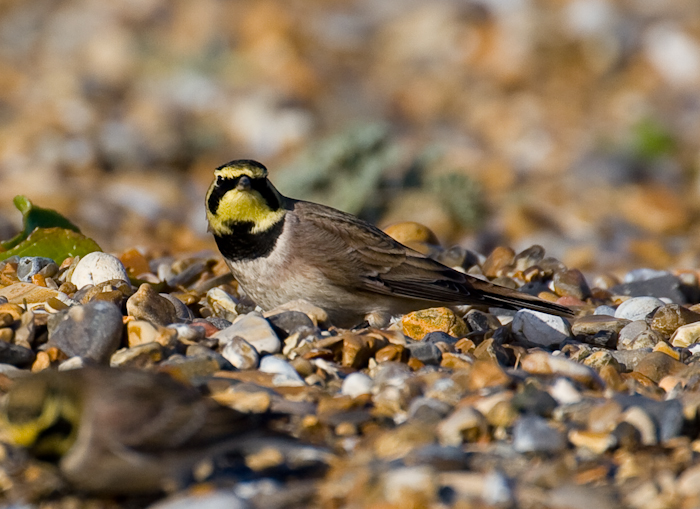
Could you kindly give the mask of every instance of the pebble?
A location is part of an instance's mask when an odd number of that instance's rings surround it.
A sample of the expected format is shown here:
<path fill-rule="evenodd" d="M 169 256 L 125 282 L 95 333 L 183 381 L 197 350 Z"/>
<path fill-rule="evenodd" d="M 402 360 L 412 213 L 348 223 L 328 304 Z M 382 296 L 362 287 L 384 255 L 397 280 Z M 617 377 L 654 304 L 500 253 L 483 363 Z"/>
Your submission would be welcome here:
<path fill-rule="evenodd" d="M 30 283 L 24 283 L 20 282 L 0 289 L 0 298 L 5 298 L 10 303 L 24 305 L 44 304 L 54 298 L 58 298 L 61 293 L 56 290 Z M 64 294 L 62 298 L 67 298 Z"/>
<path fill-rule="evenodd" d="M 497 362 L 486 360 L 476 360 L 470 368 L 467 379 L 466 386 L 469 390 L 476 391 L 483 389 L 504 386 L 508 385 L 512 380 Z"/>
<path fill-rule="evenodd" d="M 482 265 L 482 271 L 485 276 L 489 278 L 494 278 L 500 276 L 514 263 L 515 253 L 511 248 L 503 246 L 497 246 L 487 258 Z"/>
<path fill-rule="evenodd" d="M 131 316 L 138 320 L 146 320 L 158 325 L 165 326 L 178 321 L 176 308 L 168 298 L 163 297 L 156 292 L 150 284 L 144 283 L 138 289 L 127 301 L 126 305 L 127 313 Z"/>
<path fill-rule="evenodd" d="M 285 337 L 300 330 L 315 329 L 314 322 L 306 314 L 299 311 L 284 311 L 279 313 L 267 316 L 267 319 L 271 324 L 279 336 L 281 332 Z"/>
<path fill-rule="evenodd" d="M 268 355 L 260 359 L 259 370 L 264 373 L 269 373 L 277 375 L 272 379 L 275 386 L 290 386 L 304 385 L 304 381 L 294 368 L 286 361 L 273 355 Z"/>
<path fill-rule="evenodd" d="M 304 300 L 293 300 L 275 308 L 265 313 L 264 316 L 266 317 L 274 315 L 284 311 L 297 311 L 302 313 L 309 317 L 312 321 L 314 326 L 324 326 L 328 325 L 328 316 L 325 310 Z"/>
<path fill-rule="evenodd" d="M 695 312 L 676 304 L 666 304 L 655 311 L 651 321 L 651 327 L 655 330 L 667 337 L 671 336 L 680 327 L 685 326 L 693 323 L 700 322 L 700 313 Z"/>
<path fill-rule="evenodd" d="M 437 331 L 426 334 L 421 341 L 433 344 L 443 343 L 447 344 L 451 346 L 456 346 L 461 340 L 442 331 Z"/>
<path fill-rule="evenodd" d="M 415 358 L 424 364 L 429 365 L 439 365 L 442 359 L 442 353 L 436 345 L 432 343 L 422 341 L 406 345 L 406 348 L 409 350 L 411 357 Z"/>
<path fill-rule="evenodd" d="M 252 312 L 245 315 L 241 315 L 228 327 L 214 334 L 214 337 L 218 339 L 221 346 L 223 346 L 237 336 L 242 338 L 253 347 L 260 355 L 277 353 L 281 351 L 282 344 L 269 322 L 258 313 Z"/>
<path fill-rule="evenodd" d="M 429 425 L 439 423 L 452 409 L 452 405 L 437 399 L 426 397 L 416 397 L 411 403 L 408 410 L 408 416 L 409 420 L 416 420 Z"/>
<path fill-rule="evenodd" d="M 584 336 L 583 341 L 594 344 L 596 343 L 586 339 L 585 336 L 595 336 L 602 331 L 613 333 L 613 337 L 617 340 L 617 335 L 630 321 L 625 319 L 621 319 L 608 315 L 595 314 L 576 318 L 571 327 L 572 334 L 575 336 Z"/>
<path fill-rule="evenodd" d="M 364 394 L 370 394 L 373 386 L 373 382 L 371 378 L 365 374 L 360 372 L 355 372 L 348 375 L 343 381 L 341 388 L 341 394 L 355 398 Z"/>
<path fill-rule="evenodd" d="M 65 371 L 75 369 L 80 369 L 86 366 L 85 358 L 75 356 L 77 357 L 72 357 L 60 363 L 57 370 L 61 371 Z"/>
<path fill-rule="evenodd" d="M 640 297 L 635 297 L 627 300 L 618 306 L 614 316 L 617 318 L 621 318 L 633 321 L 638 320 L 644 320 L 647 316 L 658 308 L 664 306 L 664 302 L 655 297 L 642 296 Z"/>
<path fill-rule="evenodd" d="M 546 419 L 536 415 L 525 415 L 516 422 L 513 428 L 513 439 L 512 446 L 515 451 L 521 453 L 537 452 L 556 453 L 563 451 L 566 447 L 566 439 L 560 431 L 550 426 Z"/>
<path fill-rule="evenodd" d="M 526 355 L 521 361 L 521 366 L 524 371 L 533 374 L 558 374 L 586 384 L 599 384 L 599 379 L 595 371 L 588 367 L 562 357 L 552 355 L 542 351 L 538 351 Z"/>
<path fill-rule="evenodd" d="M 154 366 L 163 359 L 163 347 L 159 344 L 154 342 L 152 343 L 147 343 L 128 348 L 124 348 L 116 351 L 110 358 L 110 367 L 138 368 L 142 369 L 146 368 L 150 368 Z"/>
<path fill-rule="evenodd" d="M 485 313 L 476 309 L 472 309 L 465 315 L 464 320 L 470 331 L 475 332 L 485 332 L 498 329 L 501 325 L 501 324 L 495 316 L 489 313 Z"/>
<path fill-rule="evenodd" d="M 159 295 L 164 298 L 168 300 L 174 307 L 176 316 L 176 320 L 171 323 L 179 322 L 184 323 L 188 323 L 194 320 L 194 314 L 186 304 L 178 298 L 168 293 L 160 293 Z"/>
<path fill-rule="evenodd" d="M 388 503 L 393 504 L 397 507 L 411 507 L 414 500 L 417 494 L 429 493 L 433 493 L 435 489 L 434 472 L 429 466 L 414 466 L 394 469 L 384 473 L 383 478 L 383 490 L 384 496 Z"/>
<path fill-rule="evenodd" d="M 374 355 L 374 359 L 379 363 L 383 362 L 400 361 L 398 362 L 404 361 L 407 356 L 408 358 L 407 351 L 408 352 L 407 348 L 402 345 L 389 344 L 389 345 L 383 347 L 376 351 Z"/>
<path fill-rule="evenodd" d="M 455 337 L 463 337 L 467 332 L 467 327 L 463 319 L 458 316 L 448 308 L 442 307 L 440 308 L 431 308 L 417 311 L 404 315 L 401 320 L 402 332 L 407 336 L 417 340 L 424 338 L 426 334 L 437 331 L 444 332 Z"/>
<path fill-rule="evenodd" d="M 700 342 L 700 321 L 695 323 L 691 323 L 680 327 L 674 331 L 670 339 L 671 345 L 675 347 L 688 347 L 696 343 Z"/>
<path fill-rule="evenodd" d="M 120 309 L 112 303 L 101 301 L 94 301 L 87 304 L 73 307 L 49 319 L 49 339 L 50 343 L 62 350 L 68 357 L 79 356 L 100 363 L 107 363 L 112 354 L 117 350 L 121 341 L 123 328 L 122 315 Z"/>
<path fill-rule="evenodd" d="M 537 345 L 546 346 L 558 345 L 571 337 L 568 322 L 564 319 L 560 317 L 526 309 L 522 309 L 516 313 L 511 324 L 513 334 L 520 339 Z"/>
<path fill-rule="evenodd" d="M 626 350 L 612 350 L 610 353 L 625 371 L 629 371 L 634 370 L 637 365 L 651 350 L 647 348 L 646 349 Z"/>
<path fill-rule="evenodd" d="M 658 424 L 658 436 L 653 439 L 658 440 L 664 443 L 680 435 L 685 422 L 682 403 L 678 399 L 673 399 L 665 401 L 658 401 L 639 395 L 627 395 L 621 394 L 615 396 L 615 401 L 619 403 L 625 411 L 634 408 L 639 408 L 649 417 L 655 428 Z M 623 419 L 629 422 L 629 419 Z"/>
<path fill-rule="evenodd" d="M 133 320 L 128 322 L 126 326 L 127 332 L 127 346 L 131 348 L 143 344 L 155 342 L 165 347 L 170 346 L 174 343 L 178 336 L 177 330 L 170 328 L 154 326 L 150 321 L 142 320 Z"/>
<path fill-rule="evenodd" d="M 613 307 L 608 305 L 602 305 L 597 307 L 594 311 L 594 315 L 605 315 L 609 316 L 614 317 L 615 311 L 617 310 Z"/>
<path fill-rule="evenodd" d="M 406 221 L 404 222 L 395 223 L 384 228 L 385 233 L 397 241 L 405 245 L 413 243 L 419 243 L 433 245 L 440 245 L 436 235 L 426 226 L 416 222 Z"/>
<path fill-rule="evenodd" d="M 189 509 L 193 507 L 200 509 L 252 509 L 253 507 L 250 503 L 230 491 L 219 490 L 221 491 L 206 491 L 202 493 L 182 494 L 172 496 L 155 503 L 148 506 L 148 509 Z"/>
<path fill-rule="evenodd" d="M 233 322 L 238 315 L 238 301 L 221 289 L 217 287 L 207 290 L 206 297 L 206 301 L 212 309 L 214 313 L 214 315 Z"/>
<path fill-rule="evenodd" d="M 0 341 L 0 363 L 7 364 L 19 367 L 24 367 L 31 366 L 36 357 L 35 353 L 30 349 L 19 345 L 9 343 L 4 341 Z"/>
<path fill-rule="evenodd" d="M 653 381 L 657 383 L 663 378 L 668 375 L 676 375 L 686 367 L 683 363 L 662 352 L 651 352 L 638 362 L 634 370 L 635 371 L 642 374 Z"/>
<path fill-rule="evenodd" d="M 189 345 L 186 350 L 185 355 L 189 358 L 204 358 L 208 360 L 212 360 L 216 362 L 221 370 L 233 370 L 234 366 L 222 355 L 203 345 L 196 344 L 194 345 Z"/>
<path fill-rule="evenodd" d="M 552 279 L 553 291 L 559 296 L 571 296 L 581 300 L 587 299 L 591 293 L 590 289 L 582 273 L 576 269 L 569 269 L 565 271 L 556 272 Z"/>
<path fill-rule="evenodd" d="M 609 290 L 614 294 L 636 297 L 654 296 L 659 299 L 662 298 L 669 298 L 673 303 L 682 304 L 687 302 L 686 296 L 681 286 L 681 282 L 678 277 L 667 273 L 661 276 L 648 279 L 634 281 L 614 286 Z M 633 320 L 638 318 L 629 318 Z"/>
<path fill-rule="evenodd" d="M 236 368 L 241 370 L 254 369 L 258 367 L 260 359 L 257 350 L 249 343 L 239 336 L 235 336 L 226 342 L 220 354 Z"/>
<path fill-rule="evenodd" d="M 387 345 L 387 340 L 383 337 L 377 334 L 362 334 L 350 332 L 342 335 L 342 356 L 341 365 L 358 369 L 366 366 L 370 358 Z"/>
<path fill-rule="evenodd" d="M 204 327 L 200 325 L 175 323 L 168 325 L 167 328 L 175 330 L 179 341 L 187 343 L 196 343 L 202 340 L 206 337 L 206 332 Z"/>
<path fill-rule="evenodd" d="M 466 441 L 473 442 L 488 434 L 488 423 L 485 417 L 479 412 L 471 406 L 463 406 L 456 409 L 445 419 L 440 422 L 437 427 L 437 435 L 442 445 L 459 446 Z"/>
<path fill-rule="evenodd" d="M 628 323 L 619 333 L 617 344 L 617 350 L 631 350 L 643 348 L 652 348 L 663 339 L 662 335 L 651 328 L 646 321 L 640 319 Z"/>
<path fill-rule="evenodd" d="M 94 285 L 116 279 L 125 281 L 130 284 L 128 274 L 122 262 L 116 257 L 107 253 L 97 251 L 88 254 L 79 261 L 75 267 L 70 278 L 70 282 L 80 289 L 88 285 Z"/>
<path fill-rule="evenodd" d="M 58 266 L 51 258 L 41 257 L 21 257 L 17 267 L 17 275 L 20 281 L 27 282 L 32 282 L 32 278 L 34 275 L 41 274 L 46 277 L 53 277 L 58 271 Z"/>

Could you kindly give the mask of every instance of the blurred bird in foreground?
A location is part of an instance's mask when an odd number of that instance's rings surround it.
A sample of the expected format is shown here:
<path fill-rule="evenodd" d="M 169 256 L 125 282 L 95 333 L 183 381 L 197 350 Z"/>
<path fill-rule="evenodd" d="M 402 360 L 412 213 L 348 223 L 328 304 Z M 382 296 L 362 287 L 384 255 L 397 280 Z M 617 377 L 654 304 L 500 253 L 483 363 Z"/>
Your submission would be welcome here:
<path fill-rule="evenodd" d="M 281 195 L 267 178 L 267 169 L 255 160 L 234 160 L 214 170 L 215 179 L 206 194 L 206 210 L 209 227 L 230 270 L 246 292 L 258 305 L 268 310 L 292 300 L 304 299 L 326 310 L 332 323 L 340 327 L 352 327 L 364 322 L 378 326 L 386 324 L 390 317 L 429 307 L 449 305 L 482 305 L 513 309 L 526 308 L 556 315 L 573 316 L 569 308 L 461 273 L 401 244 L 376 227 L 354 216 L 320 204 L 292 199 Z"/>
<path fill-rule="evenodd" d="M 72 487 L 82 491 L 112 494 L 134 494 L 158 492 L 188 478 L 197 464 L 217 452 L 228 450 L 265 434 L 263 414 L 246 414 L 221 405 L 165 374 L 107 368 L 85 368 L 71 371 L 45 371 L 17 380 L 4 399 L 1 418 L 3 439 L 27 449 L 31 455 L 40 460 L 56 463 L 62 475 Z"/>

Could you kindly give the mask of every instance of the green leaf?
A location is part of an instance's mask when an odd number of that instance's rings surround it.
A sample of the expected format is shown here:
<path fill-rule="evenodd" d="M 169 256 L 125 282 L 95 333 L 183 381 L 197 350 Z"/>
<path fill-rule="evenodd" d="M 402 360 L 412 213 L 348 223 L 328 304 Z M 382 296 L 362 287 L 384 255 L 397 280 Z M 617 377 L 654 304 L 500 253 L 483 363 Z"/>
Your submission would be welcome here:
<path fill-rule="evenodd" d="M 98 244 L 90 238 L 72 230 L 59 227 L 51 228 L 37 228 L 25 239 L 8 251 L 0 252 L 0 261 L 15 255 L 22 257 L 27 256 L 38 256 L 52 258 L 59 266 L 67 257 L 84 256 L 88 253 L 101 250 Z"/>
<path fill-rule="evenodd" d="M 56 211 L 39 207 L 33 204 L 26 196 L 18 195 L 13 200 L 16 207 L 23 215 L 23 222 L 24 226 L 23 231 L 11 239 L 0 243 L 3 249 L 8 250 L 13 248 L 29 237 L 32 232 L 37 228 L 52 228 L 56 227 L 80 233 L 79 228 L 62 215 Z"/>

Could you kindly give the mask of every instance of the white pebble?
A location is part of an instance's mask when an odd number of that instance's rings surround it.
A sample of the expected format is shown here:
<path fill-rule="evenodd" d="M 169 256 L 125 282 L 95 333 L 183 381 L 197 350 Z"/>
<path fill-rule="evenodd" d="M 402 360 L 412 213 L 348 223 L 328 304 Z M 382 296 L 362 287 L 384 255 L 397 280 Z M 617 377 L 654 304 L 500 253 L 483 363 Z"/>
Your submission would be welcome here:
<path fill-rule="evenodd" d="M 96 285 L 113 279 L 123 280 L 130 284 L 127 272 L 121 261 L 116 257 L 107 253 L 101 252 L 94 252 L 88 254 L 79 261 L 71 276 L 71 282 L 79 289 L 89 285 Z"/>
<path fill-rule="evenodd" d="M 615 312 L 615 318 L 622 318 L 634 321 L 637 320 L 644 320 L 646 316 L 657 308 L 663 306 L 665 303 L 656 297 L 646 296 L 634 297 L 620 304 Z"/>
<path fill-rule="evenodd" d="M 282 344 L 272 328 L 269 322 L 256 312 L 252 312 L 245 315 L 241 315 L 228 327 L 214 334 L 214 336 L 222 346 L 231 341 L 233 337 L 238 336 L 244 339 L 254 347 L 260 355 L 267 353 L 273 354 L 281 351 Z"/>
<path fill-rule="evenodd" d="M 518 311 L 515 315 L 512 322 L 512 330 L 515 335 L 532 343 L 544 346 L 558 345 L 567 339 L 571 337 L 568 322 L 564 319 L 560 317 L 526 309 Z"/>
<path fill-rule="evenodd" d="M 276 386 L 305 385 L 305 383 L 301 377 L 293 367 L 286 361 L 277 357 L 271 356 L 266 356 L 261 359 L 259 367 L 259 371 L 268 373 L 272 373 L 277 375 L 273 380 L 273 382 Z"/>
<path fill-rule="evenodd" d="M 341 392 L 344 395 L 354 398 L 364 394 L 370 394 L 371 392 L 373 383 L 371 378 L 365 374 L 357 372 L 349 374 L 342 383 Z"/>

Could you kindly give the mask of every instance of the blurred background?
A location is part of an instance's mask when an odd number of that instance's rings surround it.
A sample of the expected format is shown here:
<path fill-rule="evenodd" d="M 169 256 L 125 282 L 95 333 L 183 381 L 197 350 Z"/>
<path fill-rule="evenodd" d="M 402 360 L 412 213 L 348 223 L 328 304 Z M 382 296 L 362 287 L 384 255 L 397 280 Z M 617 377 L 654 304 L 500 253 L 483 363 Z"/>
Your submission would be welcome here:
<path fill-rule="evenodd" d="M 206 233 L 203 200 L 215 167 L 235 158 L 253 158 L 269 167 L 273 183 L 285 194 L 331 204 L 382 225 L 410 219 L 430 226 L 445 246 L 458 245 L 487 254 L 497 244 L 522 249 L 537 242 L 570 266 L 594 273 L 639 267 L 695 269 L 700 263 L 700 3 L 696 0 L 397 0 L 196 0 L 0 0 L 0 237 L 8 238 L 22 220 L 11 204 L 15 194 L 25 194 L 39 205 L 59 209 L 110 252 L 137 246 L 157 252 L 189 252 L 216 247 Z"/>

